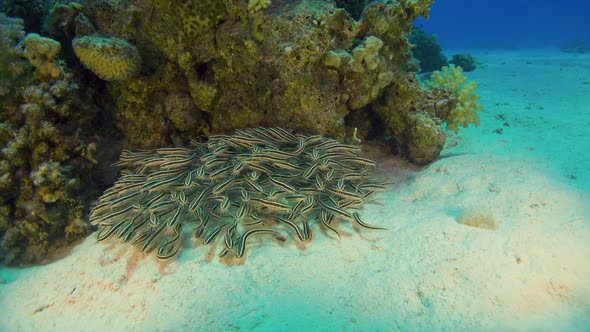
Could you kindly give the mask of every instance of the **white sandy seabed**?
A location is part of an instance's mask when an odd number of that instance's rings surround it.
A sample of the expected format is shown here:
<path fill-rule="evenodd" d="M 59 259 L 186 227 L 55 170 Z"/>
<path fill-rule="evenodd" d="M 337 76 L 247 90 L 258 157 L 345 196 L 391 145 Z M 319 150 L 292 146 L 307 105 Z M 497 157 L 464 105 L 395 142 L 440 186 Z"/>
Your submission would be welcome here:
<path fill-rule="evenodd" d="M 221 331 L 244 330 L 269 331 L 301 330 L 350 331 L 590 331 L 590 55 L 564 54 L 552 51 L 502 51 L 472 52 L 486 66 L 468 74 L 479 83 L 484 109 L 481 126 L 461 130 L 460 135 L 451 137 L 439 160 L 419 171 L 402 162 L 390 162 L 380 168 L 389 169 L 396 182 L 360 212 L 367 223 L 386 226 L 389 231 L 354 230 L 346 227 L 341 241 L 321 234 L 302 251 L 291 242 L 282 246 L 270 240 L 251 245 L 245 265 L 231 266 L 205 261 L 206 248 L 185 249 L 177 260 L 164 264 L 116 241 L 99 243 L 91 236 L 74 248 L 69 256 L 48 265 L 23 269 L 0 269 L 0 331 Z M 495 230 L 466 225 L 470 223 L 496 226 Z"/>

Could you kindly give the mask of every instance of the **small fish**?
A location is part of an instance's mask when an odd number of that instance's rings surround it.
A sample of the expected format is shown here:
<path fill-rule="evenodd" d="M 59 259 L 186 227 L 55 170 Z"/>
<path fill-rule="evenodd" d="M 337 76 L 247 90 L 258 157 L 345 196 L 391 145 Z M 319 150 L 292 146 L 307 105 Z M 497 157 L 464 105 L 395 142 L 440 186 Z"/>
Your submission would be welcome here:
<path fill-rule="evenodd" d="M 278 232 L 268 229 L 252 229 L 244 233 L 240 238 L 239 243 L 236 255 L 237 258 L 241 258 L 243 255 L 245 251 L 246 242 L 248 237 L 254 234 L 259 233 L 269 233 L 277 235 L 279 234 Z"/>

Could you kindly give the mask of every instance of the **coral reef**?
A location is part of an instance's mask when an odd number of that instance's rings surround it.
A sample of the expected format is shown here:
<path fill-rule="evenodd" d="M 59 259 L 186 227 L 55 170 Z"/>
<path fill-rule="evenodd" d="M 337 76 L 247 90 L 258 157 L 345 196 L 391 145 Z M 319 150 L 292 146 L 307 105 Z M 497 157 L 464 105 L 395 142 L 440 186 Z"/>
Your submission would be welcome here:
<path fill-rule="evenodd" d="M 82 12 L 84 7 L 81 4 L 74 2 L 67 4 L 55 4 L 47 15 L 44 21 L 44 31 L 49 34 L 56 36 L 61 39 L 69 41 L 75 37 L 81 37 L 95 33 L 95 29 L 91 23 Z"/>
<path fill-rule="evenodd" d="M 95 120 L 99 109 L 92 103 L 93 95 L 86 89 L 81 89 L 71 74 L 59 70 L 59 75 L 53 75 L 50 70 L 40 69 L 44 65 L 55 68 L 56 62 L 55 41 L 47 41 L 37 35 L 29 36 L 29 40 L 23 43 L 26 54 L 37 67 L 37 78 L 33 80 L 33 67 L 29 65 L 20 67 L 24 71 L 20 76 L 30 78 L 25 81 L 16 81 L 14 93 L 0 102 L 0 261 L 6 263 L 38 262 L 44 259 L 55 249 L 88 234 L 90 226 L 85 217 L 88 212 L 89 203 L 102 188 L 88 185 L 96 181 L 103 184 L 102 176 L 97 175 L 96 143 L 98 139 Z M 15 64 L 20 66 L 22 59 Z M 36 59 L 35 52 L 40 54 Z"/>
<path fill-rule="evenodd" d="M 383 188 L 382 184 L 369 181 L 370 170 L 374 165 L 373 161 L 359 157 L 360 147 L 348 145 L 318 135 L 312 136 L 296 135 L 279 128 L 266 129 L 256 128 L 239 131 L 231 136 L 212 136 L 208 143 L 195 143 L 183 148 L 162 148 L 153 152 L 143 151 L 136 152 L 124 151 L 118 164 L 126 168 L 115 185 L 104 193 L 91 215 L 91 223 L 99 225 L 98 239 L 103 240 L 114 236 L 137 245 L 143 253 L 157 249 L 157 256 L 163 259 L 172 257 L 179 251 L 183 241 L 182 227 L 189 223 L 196 224 L 194 236 L 207 245 L 215 243 L 219 238 L 223 238 L 219 257 L 240 258 L 245 254 L 248 239 L 255 234 L 269 234 L 282 241 L 286 241 L 285 232 L 296 241 L 311 241 L 315 229 L 338 236 L 341 222 L 350 222 L 366 228 L 378 228 L 364 223 L 353 209 L 359 208 L 375 191 Z"/>
<path fill-rule="evenodd" d="M 475 85 L 470 83 L 453 81 L 445 76 L 423 88 L 415 75 L 418 71 L 407 36 L 412 30 L 412 23 L 418 16 L 428 16 L 432 0 L 344 1 L 303 0 L 291 1 L 182 0 L 82 0 L 78 1 L 31 1 L 44 8 L 43 15 L 25 20 L 24 25 L 43 27 L 39 37 L 32 35 L 30 41 L 44 41 L 49 51 L 40 58 L 28 56 L 37 69 L 36 79 L 32 81 L 33 67 L 19 55 L 26 52 L 15 46 L 23 37 L 22 21 L 0 16 L 0 51 L 3 56 L 0 62 L 0 88 L 9 98 L 1 98 L 0 129 L 0 187 L 0 258 L 10 262 L 41 260 L 58 243 L 75 239 L 88 231 L 85 216 L 90 201 L 114 180 L 113 170 L 106 170 L 124 146 L 130 149 L 151 149 L 155 158 L 168 158 L 164 146 L 187 146 L 191 140 L 208 141 L 210 145 L 192 144 L 195 165 L 207 161 L 213 145 L 235 144 L 231 136 L 220 136 L 246 127 L 285 127 L 298 142 L 267 142 L 260 148 L 292 152 L 305 136 L 309 141 L 304 155 L 275 166 L 277 153 L 265 165 L 283 174 L 294 175 L 291 164 L 314 165 L 313 141 L 320 135 L 344 141 L 353 137 L 355 141 L 387 140 L 393 151 L 416 163 L 425 164 L 436 158 L 446 137 L 441 125 L 453 130 L 477 121 Z M 299 189 L 325 183 L 325 192 L 312 194 L 317 200 L 311 210 L 327 223 L 318 227 L 330 231 L 329 208 L 338 215 L 338 204 L 347 204 L 334 191 L 334 183 L 326 183 L 322 167 L 319 179 L 277 179 Z M 255 199 L 252 204 L 263 215 L 270 211 L 267 197 L 256 191 L 246 193 Z M 305 221 L 279 213 L 297 227 L 285 224 L 301 241 Z M 230 228 L 230 241 L 245 242 L 250 228 Z M 216 196 L 202 208 L 213 215 L 224 201 Z M 358 194 L 356 179 L 344 179 L 345 194 Z M 125 178 L 165 177 L 156 166 L 148 172 Z M 181 199 L 180 191 L 162 187 L 163 198 Z M 267 174 L 257 170 L 265 191 L 275 185 Z M 253 146 L 231 146 L 230 150 L 251 155 Z M 236 203 L 242 199 L 236 191 L 220 192 Z M 133 235 L 117 221 L 115 234 Z M 354 162 L 338 161 L 344 169 L 358 169 Z M 203 237 L 210 239 L 213 229 L 202 227 Z M 5 3 L 26 7 L 23 0 L 12 0 Z M 101 235 L 109 232 L 109 220 L 103 223 Z M 291 206 L 297 202 L 280 198 L 279 203 Z M 238 212 L 234 202 L 226 209 L 233 214 Z M 239 247 L 231 246 L 230 255 L 238 256 Z M 183 193 L 186 199 L 194 197 L 194 189 Z M 161 252 L 165 256 L 174 251 L 167 245 Z M 236 166 L 239 160 L 228 157 L 227 163 Z M 321 143 L 339 145 L 323 137 Z M 262 139 L 251 131 L 239 132 Z M 145 156 L 142 152 L 122 156 Z M 353 214 L 340 207 L 346 217 Z M 119 202 L 131 203 L 131 196 Z M 156 233 L 153 245 L 161 241 Z"/>
<path fill-rule="evenodd" d="M 2 192 L 0 203 L 3 219 L 0 223 L 0 259 L 5 262 L 17 261 L 28 262 L 39 261 L 48 255 L 53 248 L 65 241 L 71 241 L 87 234 L 90 225 L 83 221 L 90 200 L 98 189 L 87 186 L 93 181 L 92 174 L 96 161 L 93 157 L 93 143 L 90 129 L 97 110 L 88 105 L 84 105 L 78 96 L 80 92 L 78 86 L 67 76 L 51 83 L 39 83 L 30 85 L 19 94 L 20 104 L 6 104 L 2 106 L 1 133 L 0 173 Z"/>
<path fill-rule="evenodd" d="M 330 2 L 313 0 L 297 1 L 287 5 L 279 1 L 253 14 L 248 2 L 224 1 L 187 1 L 177 7 L 163 1 L 150 4 L 157 9 L 150 11 L 147 6 L 125 7 L 108 2 L 83 1 L 85 15 L 93 20 L 99 33 L 134 41 L 150 76 L 140 75 L 125 84 L 108 83 L 109 94 L 116 106 L 113 112 L 117 122 L 132 118 L 134 123 L 117 124 L 127 133 L 131 147 L 148 148 L 186 142 L 199 130 L 201 134 L 229 132 L 238 128 L 275 125 L 340 138 L 347 136 L 346 116 L 356 110 L 370 106 L 386 93 L 395 78 L 403 77 L 405 81 L 397 82 L 396 86 L 403 89 L 411 66 L 410 46 L 405 35 L 411 31 L 413 19 L 421 15 L 427 16 L 432 0 L 377 2 L 369 3 L 357 22 L 345 9 L 337 8 Z M 167 94 L 190 94 L 194 104 L 192 129 L 170 120 L 163 108 Z M 331 61 L 342 62 L 338 68 Z M 169 33 L 178 29 L 185 33 Z M 419 94 L 419 90 L 406 89 Z"/>
<path fill-rule="evenodd" d="M 461 67 L 461 69 L 465 72 L 470 72 L 476 69 L 477 67 L 477 62 L 475 58 L 470 54 L 456 54 L 451 57 L 450 63 L 457 67 Z"/>
<path fill-rule="evenodd" d="M 349 53 L 344 50 L 334 51 L 330 51 L 326 54 L 324 62 L 326 66 L 334 68 L 344 77 L 343 84 L 348 91 L 354 91 L 355 89 L 365 93 L 352 93 L 348 95 L 347 107 L 351 110 L 360 109 L 376 99 L 381 93 L 383 88 L 390 84 L 394 74 L 383 65 L 387 62 L 379 52 L 383 46 L 383 41 L 377 37 L 369 36 Z M 359 82 L 362 86 L 362 89 L 358 89 Z"/>
<path fill-rule="evenodd" d="M 214 0 L 200 0 L 202 1 L 190 2 L 178 7 L 178 13 L 181 19 L 183 29 L 186 35 L 191 38 L 196 38 L 216 27 L 226 14 L 226 9 L 224 1 Z M 252 5 L 248 5 L 249 10 L 256 11 L 255 8 L 262 9 L 263 4 L 268 0 L 261 0 L 256 2 Z"/>
<path fill-rule="evenodd" d="M 119 38 L 106 38 L 94 36 L 86 36 L 77 38 L 72 41 L 73 50 L 84 66 L 90 70 L 100 78 L 106 81 L 125 80 L 129 79 L 138 74 L 141 67 L 141 58 L 136 48 L 123 39 Z"/>

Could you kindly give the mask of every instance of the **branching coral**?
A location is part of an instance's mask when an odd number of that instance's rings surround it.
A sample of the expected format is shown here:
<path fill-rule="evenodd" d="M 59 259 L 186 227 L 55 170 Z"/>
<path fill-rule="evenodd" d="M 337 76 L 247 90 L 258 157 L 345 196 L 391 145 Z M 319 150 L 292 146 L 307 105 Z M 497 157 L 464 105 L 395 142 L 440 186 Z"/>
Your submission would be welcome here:
<path fill-rule="evenodd" d="M 115 237 L 138 245 L 141 251 L 149 252 L 157 248 L 157 256 L 163 259 L 172 257 L 181 249 L 183 225 L 196 222 L 195 236 L 205 244 L 211 244 L 223 237 L 220 257 L 239 258 L 245 254 L 247 243 L 254 234 L 267 234 L 284 241 L 284 231 L 297 241 L 310 241 L 316 228 L 339 236 L 340 222 L 351 222 L 367 228 L 379 228 L 365 224 L 357 213 L 349 210 L 359 208 L 375 191 L 383 188 L 382 184 L 372 182 L 368 178 L 374 163 L 370 160 L 359 157 L 360 147 L 347 145 L 319 136 L 301 136 L 279 128 L 269 129 L 258 128 L 239 131 L 231 136 L 213 136 L 208 143 L 196 143 L 184 148 L 165 148 L 150 152 L 134 152 L 124 151 L 118 164 L 127 168 L 115 185 L 104 193 L 91 215 L 91 222 L 99 225 L 98 240 Z"/>
<path fill-rule="evenodd" d="M 3 103 L 0 115 L 0 204 L 0 261 L 7 263 L 34 262 L 46 258 L 59 243 L 64 244 L 64 239 L 73 240 L 87 234 L 90 226 L 82 221 L 94 189 L 89 186 L 90 180 L 97 181 L 97 177 L 91 178 L 95 164 L 91 139 L 96 132 L 92 122 L 97 111 L 87 99 L 83 100 L 84 95 L 68 74 L 63 80 L 36 83 L 19 90 L 14 99 Z"/>
<path fill-rule="evenodd" d="M 480 96 L 476 94 L 477 86 L 475 81 L 468 82 L 466 77 L 460 67 L 451 66 L 442 68 L 442 72 L 437 71 L 433 73 L 431 79 L 425 82 L 427 87 L 435 94 L 441 94 L 449 98 L 439 97 L 440 103 L 445 105 L 437 109 L 437 116 L 441 118 L 447 124 L 447 128 L 457 133 L 459 130 L 459 126 L 463 127 L 467 127 L 471 124 L 479 125 L 479 116 L 477 112 L 483 108 L 478 102 Z"/>
<path fill-rule="evenodd" d="M 17 86 L 19 86 L 22 80 L 27 77 L 28 67 L 27 61 L 21 58 L 22 50 L 16 45 L 25 37 L 22 19 L 8 17 L 0 12 L 0 97 L 5 96 L 14 91 Z"/>

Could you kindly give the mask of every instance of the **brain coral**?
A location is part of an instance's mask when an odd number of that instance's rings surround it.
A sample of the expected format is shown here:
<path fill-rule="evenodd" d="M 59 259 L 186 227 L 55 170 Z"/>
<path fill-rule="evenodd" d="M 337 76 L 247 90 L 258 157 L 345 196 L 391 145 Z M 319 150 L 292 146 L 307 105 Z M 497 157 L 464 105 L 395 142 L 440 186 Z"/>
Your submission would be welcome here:
<path fill-rule="evenodd" d="M 83 64 L 100 78 L 107 81 L 124 80 L 131 78 L 138 73 L 141 65 L 141 59 L 136 48 L 123 39 L 117 38 L 105 38 L 94 36 L 84 36 L 86 37 L 76 38 L 71 42 L 75 53 Z"/>

